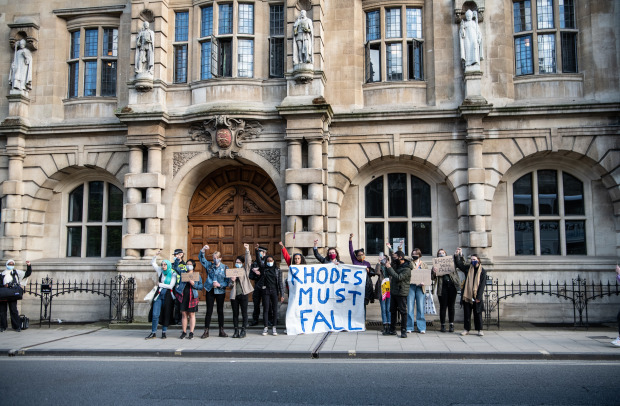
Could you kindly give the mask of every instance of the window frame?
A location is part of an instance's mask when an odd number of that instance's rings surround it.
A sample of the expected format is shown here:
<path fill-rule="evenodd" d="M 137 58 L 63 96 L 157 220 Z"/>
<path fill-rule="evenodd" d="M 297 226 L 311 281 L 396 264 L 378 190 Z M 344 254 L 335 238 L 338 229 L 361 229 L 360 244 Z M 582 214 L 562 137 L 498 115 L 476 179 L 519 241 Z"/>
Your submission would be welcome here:
<path fill-rule="evenodd" d="M 358 196 L 359 202 L 359 217 L 360 221 L 358 231 L 360 239 L 366 249 L 368 256 L 376 256 L 378 253 L 371 252 L 366 243 L 366 225 L 372 223 L 383 224 L 383 249 L 386 250 L 385 244 L 390 236 L 390 223 L 406 223 L 407 231 L 404 253 L 408 256 L 414 248 L 421 248 L 413 240 L 413 223 L 430 223 L 430 251 L 422 252 L 426 256 L 433 256 L 438 246 L 438 237 L 437 228 L 439 221 L 437 203 L 437 183 L 429 177 L 424 174 L 406 167 L 396 166 L 379 171 L 360 183 Z M 388 178 L 389 174 L 406 174 L 406 192 L 407 196 L 406 211 L 406 216 L 389 216 L 389 195 Z M 425 183 L 429 188 L 430 216 L 414 216 L 412 204 L 412 176 Z M 379 178 L 383 178 L 383 216 L 366 217 L 366 187 Z"/>
<path fill-rule="evenodd" d="M 269 78 L 284 78 L 284 74 L 286 69 L 286 28 L 287 24 L 286 19 L 286 7 L 284 3 L 277 4 L 269 4 Z M 272 21 L 273 9 L 275 7 L 281 7 L 282 20 L 281 22 L 283 26 L 281 33 L 275 33 L 272 26 L 273 20 Z M 282 54 L 278 64 L 278 51 L 281 50 Z"/>
<path fill-rule="evenodd" d="M 574 74 L 579 72 L 578 55 L 578 31 L 575 0 L 513 0 L 512 5 L 513 46 L 514 68 L 514 75 L 518 77 L 532 75 Z M 530 27 L 524 25 L 520 31 L 516 31 L 517 27 L 515 23 L 515 8 L 517 4 L 523 4 L 529 1 L 530 7 Z M 546 18 L 541 26 L 539 5 L 540 1 L 547 1 L 551 3 L 552 19 Z M 528 53 L 523 53 L 517 46 L 517 41 L 530 37 L 530 48 Z M 565 21 L 565 14 L 560 13 L 568 8 L 568 14 L 572 19 L 572 27 L 562 26 Z M 540 45 L 541 38 L 548 38 L 553 35 L 553 42 L 545 42 L 547 46 L 543 52 Z M 517 54 L 528 57 L 523 64 L 516 64 L 523 58 L 517 58 Z M 568 54 L 574 55 L 574 61 L 566 59 Z M 540 55 L 544 52 L 551 53 L 551 56 L 544 57 Z M 522 73 L 523 66 L 532 67 Z M 572 2 L 570 6 L 564 5 L 566 1 Z M 572 42 L 566 42 L 572 38 Z M 564 2 L 561 6 L 559 1 Z"/>
<path fill-rule="evenodd" d="M 561 257 L 589 256 L 593 255 L 593 242 L 594 238 L 591 205 L 591 185 L 588 179 L 573 169 L 561 167 L 554 165 L 546 165 L 526 170 L 517 174 L 511 179 L 507 181 L 507 199 L 509 218 L 509 254 L 518 257 L 544 257 L 548 256 Z M 538 171 L 554 171 L 556 183 L 557 214 L 540 214 L 538 175 Z M 583 214 L 566 214 L 565 203 L 564 178 L 563 174 L 567 174 L 581 182 L 583 199 Z M 532 212 L 528 214 L 515 214 L 514 195 L 514 184 L 526 175 L 531 175 L 531 198 Z M 566 222 L 584 221 L 585 254 L 567 254 Z M 552 255 L 541 253 L 541 235 L 540 222 L 557 222 L 559 235 L 558 241 L 560 254 Z M 517 254 L 515 226 L 517 222 L 533 222 L 533 248 L 534 254 Z"/>
<path fill-rule="evenodd" d="M 189 81 L 189 67 L 191 62 L 189 44 L 189 39 L 192 38 L 192 19 L 193 17 L 191 9 L 179 9 L 174 11 L 174 23 L 173 48 L 172 59 L 173 57 L 173 84 L 187 84 Z M 179 16 L 187 14 L 186 25 L 187 23 L 186 34 L 179 39 L 179 34 L 183 34 L 182 28 L 186 28 L 177 22 Z M 180 54 L 182 58 L 178 58 Z"/>

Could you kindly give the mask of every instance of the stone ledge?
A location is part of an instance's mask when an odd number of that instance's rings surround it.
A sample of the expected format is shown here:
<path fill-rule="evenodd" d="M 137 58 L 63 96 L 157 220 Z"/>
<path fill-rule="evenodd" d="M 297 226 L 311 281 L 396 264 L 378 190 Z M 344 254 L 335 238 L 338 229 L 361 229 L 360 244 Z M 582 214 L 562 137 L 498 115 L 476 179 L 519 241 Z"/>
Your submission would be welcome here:
<path fill-rule="evenodd" d="M 136 174 L 130 173 L 132 174 L 126 174 L 124 183 L 126 188 L 158 188 L 165 189 L 166 177 L 160 173 L 144 173 Z"/>
<path fill-rule="evenodd" d="M 124 205 L 124 217 L 128 219 L 132 218 L 136 219 L 153 218 L 163 219 L 165 216 L 165 206 L 161 204 L 151 203 L 129 203 Z"/>

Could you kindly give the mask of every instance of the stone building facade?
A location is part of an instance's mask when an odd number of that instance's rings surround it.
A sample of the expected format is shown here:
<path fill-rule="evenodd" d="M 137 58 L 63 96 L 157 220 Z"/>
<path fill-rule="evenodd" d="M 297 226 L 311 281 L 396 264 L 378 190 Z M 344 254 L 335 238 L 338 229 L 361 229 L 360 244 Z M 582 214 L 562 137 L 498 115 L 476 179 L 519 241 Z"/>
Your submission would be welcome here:
<path fill-rule="evenodd" d="M 617 1 L 547 0 L 225 0 L 87 0 L 80 4 L 23 0 L 2 6 L 0 33 L 5 45 L 0 57 L 0 113 L 1 257 L 33 261 L 35 279 L 48 274 L 56 279 L 102 279 L 119 273 L 137 278 L 139 299 L 153 286 L 150 259 L 160 247 L 166 256 L 181 247 L 193 258 L 205 243 L 222 252 L 227 263 L 240 253 L 244 242 L 266 244 L 271 252 L 279 252 L 278 242 L 310 256 L 315 238 L 320 247 L 336 246 L 346 256 L 349 233 L 373 261 L 386 243 L 404 239 L 406 252 L 420 246 L 427 261 L 441 248 L 479 254 L 492 277 L 502 280 L 567 281 L 579 274 L 591 280 L 612 280 L 620 251 L 620 56 L 619 6 Z M 557 301 L 528 297 L 503 307 L 504 320 L 572 321 L 572 311 L 557 311 Z M 16 88 L 8 82 L 22 38 L 33 58 L 31 88 Z M 478 66 L 463 66 L 461 48 L 467 9 L 479 32 Z M 85 296 L 65 309 L 69 320 L 87 320 L 104 316 L 95 299 Z M 611 320 L 618 302 L 612 298 L 590 308 L 590 316 Z M 309 47 L 298 28 L 301 10 L 312 20 Z M 139 302 L 135 312 L 145 318 L 147 304 Z M 23 305 L 38 309 L 38 301 L 26 299 Z"/>

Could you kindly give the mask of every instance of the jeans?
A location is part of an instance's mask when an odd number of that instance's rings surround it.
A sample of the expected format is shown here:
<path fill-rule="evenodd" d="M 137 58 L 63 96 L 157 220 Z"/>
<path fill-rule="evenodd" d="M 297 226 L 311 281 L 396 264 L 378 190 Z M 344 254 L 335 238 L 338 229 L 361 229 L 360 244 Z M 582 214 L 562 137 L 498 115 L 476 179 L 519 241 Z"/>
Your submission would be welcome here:
<path fill-rule="evenodd" d="M 415 312 L 415 319 L 418 331 L 422 332 L 426 330 L 426 323 L 424 311 L 425 301 L 425 297 L 424 286 L 418 285 L 410 284 L 409 294 L 407 298 L 407 331 L 414 331 L 414 310 Z"/>
<path fill-rule="evenodd" d="M 153 304 L 152 321 L 152 332 L 155 333 L 158 325 L 161 312 L 161 310 L 164 306 L 165 300 L 168 293 L 168 289 L 162 289 L 162 291 L 157 299 Z M 162 332 L 167 332 L 167 326 L 162 326 Z"/>
<path fill-rule="evenodd" d="M 382 322 L 384 324 L 390 324 L 391 318 L 390 306 L 391 298 L 387 298 L 384 300 L 380 300 L 380 306 L 381 310 Z"/>
<path fill-rule="evenodd" d="M 243 295 L 237 295 L 235 299 L 231 299 L 231 303 L 233 315 L 233 324 L 234 328 L 237 328 L 239 323 L 239 308 L 241 308 L 242 320 L 242 328 L 247 328 L 248 324 L 248 311 L 247 313 L 248 305 L 248 295 L 247 294 Z"/>

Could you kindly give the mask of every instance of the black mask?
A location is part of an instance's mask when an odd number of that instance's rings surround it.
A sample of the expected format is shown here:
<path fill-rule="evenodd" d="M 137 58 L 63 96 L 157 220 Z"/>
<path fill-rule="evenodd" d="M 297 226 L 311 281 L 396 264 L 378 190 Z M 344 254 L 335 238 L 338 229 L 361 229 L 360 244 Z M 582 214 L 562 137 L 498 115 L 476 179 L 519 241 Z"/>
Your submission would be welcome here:
<path fill-rule="evenodd" d="M 412 259 L 415 261 L 417 261 L 419 257 L 415 255 L 411 257 L 413 258 Z"/>

